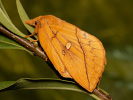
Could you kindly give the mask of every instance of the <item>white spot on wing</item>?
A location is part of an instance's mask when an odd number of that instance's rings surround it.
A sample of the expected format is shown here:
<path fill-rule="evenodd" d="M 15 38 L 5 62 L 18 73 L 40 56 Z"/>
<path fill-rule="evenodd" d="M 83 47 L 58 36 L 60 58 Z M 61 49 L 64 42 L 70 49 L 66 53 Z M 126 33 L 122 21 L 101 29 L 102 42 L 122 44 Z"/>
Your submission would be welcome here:
<path fill-rule="evenodd" d="M 66 45 L 66 49 L 70 49 L 71 45 L 71 43 L 69 41 Z"/>

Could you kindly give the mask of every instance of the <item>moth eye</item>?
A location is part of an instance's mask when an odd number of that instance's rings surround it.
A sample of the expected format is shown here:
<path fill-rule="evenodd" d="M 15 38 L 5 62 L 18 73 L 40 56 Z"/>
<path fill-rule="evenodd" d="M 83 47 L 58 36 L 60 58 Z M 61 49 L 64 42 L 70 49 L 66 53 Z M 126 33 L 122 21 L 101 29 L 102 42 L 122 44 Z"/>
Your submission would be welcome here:
<path fill-rule="evenodd" d="M 35 25 L 37 25 L 37 21 L 35 21 Z"/>

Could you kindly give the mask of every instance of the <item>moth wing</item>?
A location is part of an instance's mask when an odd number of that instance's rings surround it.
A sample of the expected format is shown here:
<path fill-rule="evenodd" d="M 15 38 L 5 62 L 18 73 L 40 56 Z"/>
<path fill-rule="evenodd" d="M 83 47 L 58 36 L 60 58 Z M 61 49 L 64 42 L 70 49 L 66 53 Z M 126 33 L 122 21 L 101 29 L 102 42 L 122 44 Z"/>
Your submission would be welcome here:
<path fill-rule="evenodd" d="M 60 58 L 59 55 L 56 50 L 52 42 L 51 41 L 51 36 L 50 38 L 48 34 L 52 31 L 50 31 L 48 26 L 46 22 L 47 21 L 43 21 L 41 24 L 41 27 L 43 27 L 43 28 L 39 28 L 38 33 L 38 37 L 41 45 L 44 50 L 52 63 L 56 69 L 61 75 L 62 76 L 67 78 L 71 78 L 71 76 L 68 72 L 66 68 Z"/>
<path fill-rule="evenodd" d="M 53 38 L 52 39 L 52 43 L 61 60 L 69 73 L 76 82 L 86 89 L 91 92 L 96 88 L 97 84 L 98 83 L 104 69 L 106 59 L 105 56 L 105 51 L 101 42 L 95 37 L 81 30 L 75 26 L 64 21 L 63 20 L 63 24 L 62 29 L 58 30 L 58 26 L 51 25 L 51 30 L 55 33 L 57 32 L 56 36 Z M 66 47 L 69 46 L 69 48 Z M 70 45 L 67 45 L 68 44 Z"/>
<path fill-rule="evenodd" d="M 59 19 L 58 19 L 61 24 L 60 23 L 59 25 L 57 20 L 53 20 L 58 24 L 53 24 L 51 21 L 49 25 L 49 21 L 45 20 L 44 19 L 41 23 L 41 27 L 43 27 L 39 29 L 39 38 L 41 45 L 45 51 L 51 61 L 55 67 L 59 72 L 62 76 L 72 77 L 73 79 L 83 87 L 89 91 L 91 92 L 95 89 L 104 69 L 105 61 L 105 51 L 103 47 L 101 42 L 95 37 L 81 30 L 75 26 Z"/>

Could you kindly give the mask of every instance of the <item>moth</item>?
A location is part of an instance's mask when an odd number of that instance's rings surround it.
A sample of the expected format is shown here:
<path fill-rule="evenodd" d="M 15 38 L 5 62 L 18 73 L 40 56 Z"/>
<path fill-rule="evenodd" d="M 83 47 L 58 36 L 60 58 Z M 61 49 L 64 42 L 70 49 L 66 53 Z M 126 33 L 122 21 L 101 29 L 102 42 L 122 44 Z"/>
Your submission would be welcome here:
<path fill-rule="evenodd" d="M 106 55 L 105 50 L 101 42 L 94 36 L 86 32 L 71 24 L 52 15 L 46 15 L 44 16 L 40 16 L 30 20 L 28 20 L 24 23 L 34 26 L 35 26 L 35 31 L 29 36 L 31 36 L 37 33 L 38 39 L 43 49 L 58 72 L 64 77 L 66 78 L 70 78 L 74 79 L 77 83 L 90 92 L 93 92 L 99 82 L 105 67 L 106 61 Z"/>

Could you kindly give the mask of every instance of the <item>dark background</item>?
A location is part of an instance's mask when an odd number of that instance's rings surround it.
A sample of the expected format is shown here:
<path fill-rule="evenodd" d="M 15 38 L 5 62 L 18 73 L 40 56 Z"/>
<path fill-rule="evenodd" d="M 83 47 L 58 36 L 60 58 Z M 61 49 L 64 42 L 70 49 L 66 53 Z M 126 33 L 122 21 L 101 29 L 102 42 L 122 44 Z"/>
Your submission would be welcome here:
<path fill-rule="evenodd" d="M 54 15 L 64 20 L 77 26 L 87 32 L 95 36 L 101 40 L 106 50 L 107 64 L 100 83 L 100 87 L 106 91 L 111 95 L 114 100 L 133 100 L 133 0 L 20 0 L 29 17 L 32 18 L 42 15 L 50 15 L 48 14 Z M 14 80 L 14 81 L 20 78 L 26 77 L 33 78 L 58 78 L 54 71 L 50 67 L 46 65 L 45 61 L 38 57 L 35 57 L 24 51 L 20 50 L 14 50 L 0 49 L 0 81 L 5 81 Z M 94 99 L 85 94 L 80 93 L 71 91 L 59 90 L 21 90 L 17 91 L 12 91 L 0 93 L 0 99 L 3 100 L 31 100 L 29 99 L 36 100 L 92 100 Z M 15 0 L 2 0 L 4 6 L 12 20 L 15 25 L 23 32 L 27 34 L 28 33 L 25 28 L 21 22 L 19 17 L 17 11 Z"/>

